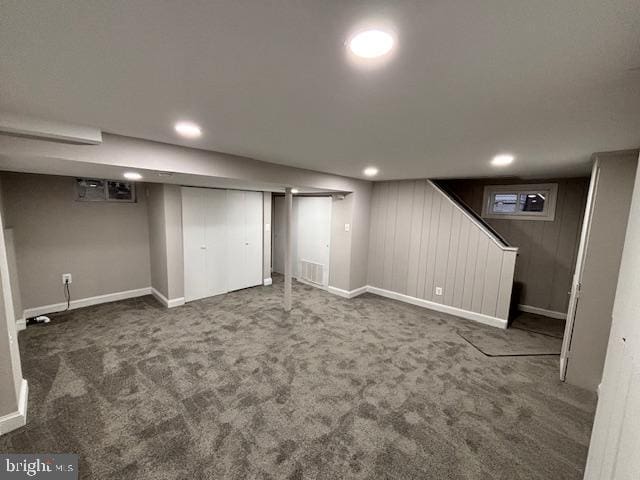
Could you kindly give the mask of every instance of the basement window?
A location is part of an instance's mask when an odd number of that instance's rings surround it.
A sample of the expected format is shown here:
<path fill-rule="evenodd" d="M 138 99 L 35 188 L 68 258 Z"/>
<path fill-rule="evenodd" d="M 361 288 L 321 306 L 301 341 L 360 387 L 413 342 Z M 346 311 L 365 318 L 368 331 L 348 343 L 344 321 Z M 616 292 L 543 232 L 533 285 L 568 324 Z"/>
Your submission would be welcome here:
<path fill-rule="evenodd" d="M 484 195 L 482 217 L 516 220 L 534 220 L 553 221 L 555 217 L 555 209 L 558 184 L 527 184 L 525 185 L 492 185 L 484 187 Z"/>
<path fill-rule="evenodd" d="M 131 182 L 101 179 L 83 178 L 77 178 L 75 182 L 76 200 L 84 202 L 108 202 L 133 203 L 136 201 L 135 190 L 135 184 Z"/>

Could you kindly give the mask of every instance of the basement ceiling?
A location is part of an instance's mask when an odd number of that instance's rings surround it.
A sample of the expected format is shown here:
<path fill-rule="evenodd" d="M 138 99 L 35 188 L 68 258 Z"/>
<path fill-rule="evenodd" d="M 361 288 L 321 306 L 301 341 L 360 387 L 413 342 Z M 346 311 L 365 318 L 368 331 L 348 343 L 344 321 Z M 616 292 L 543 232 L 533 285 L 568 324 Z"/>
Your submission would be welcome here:
<path fill-rule="evenodd" d="M 532 176 L 565 176 L 587 173 L 592 152 L 640 146 L 640 5 L 637 0 L 460 1 L 454 0 L 368 2 L 336 0 L 175 1 L 139 0 L 27 2 L 20 0 L 3 0 L 0 6 L 0 110 L 98 127 L 107 132 L 247 156 L 265 161 L 358 177 L 365 166 L 374 165 L 380 169 L 379 179 L 505 175 Z M 397 41 L 391 55 L 371 65 L 348 57 L 344 43 L 352 33 L 367 26 L 393 31 Z M 189 119 L 201 125 L 204 135 L 198 140 L 182 140 L 172 131 L 175 120 Z M 493 155 L 505 152 L 514 153 L 517 161 L 502 170 L 489 166 Z"/>

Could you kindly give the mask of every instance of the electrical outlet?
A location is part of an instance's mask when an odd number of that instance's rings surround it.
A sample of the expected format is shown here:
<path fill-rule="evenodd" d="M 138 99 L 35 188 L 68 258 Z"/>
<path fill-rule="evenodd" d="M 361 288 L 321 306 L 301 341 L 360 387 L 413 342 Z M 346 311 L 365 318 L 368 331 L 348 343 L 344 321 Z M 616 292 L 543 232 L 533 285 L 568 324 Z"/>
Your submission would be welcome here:
<path fill-rule="evenodd" d="M 350 230 L 350 224 L 346 223 L 345 226 L 345 232 L 349 232 Z"/>
<path fill-rule="evenodd" d="M 65 284 L 71 284 L 72 282 L 72 275 L 69 273 L 64 273 L 66 274 L 62 274 L 62 283 Z"/>
<path fill-rule="evenodd" d="M 443 290 L 442 287 L 435 287 L 435 295 L 441 296 L 443 294 Z"/>

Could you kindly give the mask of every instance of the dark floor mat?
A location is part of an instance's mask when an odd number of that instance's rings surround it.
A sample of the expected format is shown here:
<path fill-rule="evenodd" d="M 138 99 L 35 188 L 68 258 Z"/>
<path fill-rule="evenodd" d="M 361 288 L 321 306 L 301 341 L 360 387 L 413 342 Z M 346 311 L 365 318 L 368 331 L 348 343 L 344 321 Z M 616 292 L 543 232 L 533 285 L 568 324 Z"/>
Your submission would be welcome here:
<path fill-rule="evenodd" d="M 564 334 L 565 324 L 565 320 L 551 318 L 533 314 L 525 313 L 521 313 L 513 322 L 510 328 L 517 329 L 550 336 L 562 339 Z"/>
<path fill-rule="evenodd" d="M 476 329 L 462 330 L 458 332 L 461 337 L 485 355 L 493 357 L 504 356 L 552 355 L 559 355 L 561 350 L 562 340 L 555 337 L 514 328 L 503 330 L 488 327 L 481 329 Z"/>

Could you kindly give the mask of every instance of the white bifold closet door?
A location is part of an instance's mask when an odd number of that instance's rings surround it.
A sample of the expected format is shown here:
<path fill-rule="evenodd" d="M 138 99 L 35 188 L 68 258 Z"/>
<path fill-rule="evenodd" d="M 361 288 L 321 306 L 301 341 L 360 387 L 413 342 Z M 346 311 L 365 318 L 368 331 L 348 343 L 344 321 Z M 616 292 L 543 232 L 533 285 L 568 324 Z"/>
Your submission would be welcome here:
<path fill-rule="evenodd" d="M 262 194 L 258 192 L 248 192 L 201 188 L 183 187 L 182 192 L 184 266 L 184 282 L 185 300 L 189 301 L 221 294 L 233 290 L 262 284 Z"/>
<path fill-rule="evenodd" d="M 188 301 L 220 294 L 227 291 L 226 273 L 228 268 L 227 263 L 226 196 L 226 191 L 220 190 L 197 188 L 182 188 L 183 219 L 183 233 L 185 280 L 185 300 Z"/>
<path fill-rule="evenodd" d="M 228 255 L 229 259 L 228 280 L 228 290 L 231 291 L 258 285 L 263 283 L 262 272 L 262 249 L 263 197 L 261 192 L 228 190 L 227 196 Z"/>

